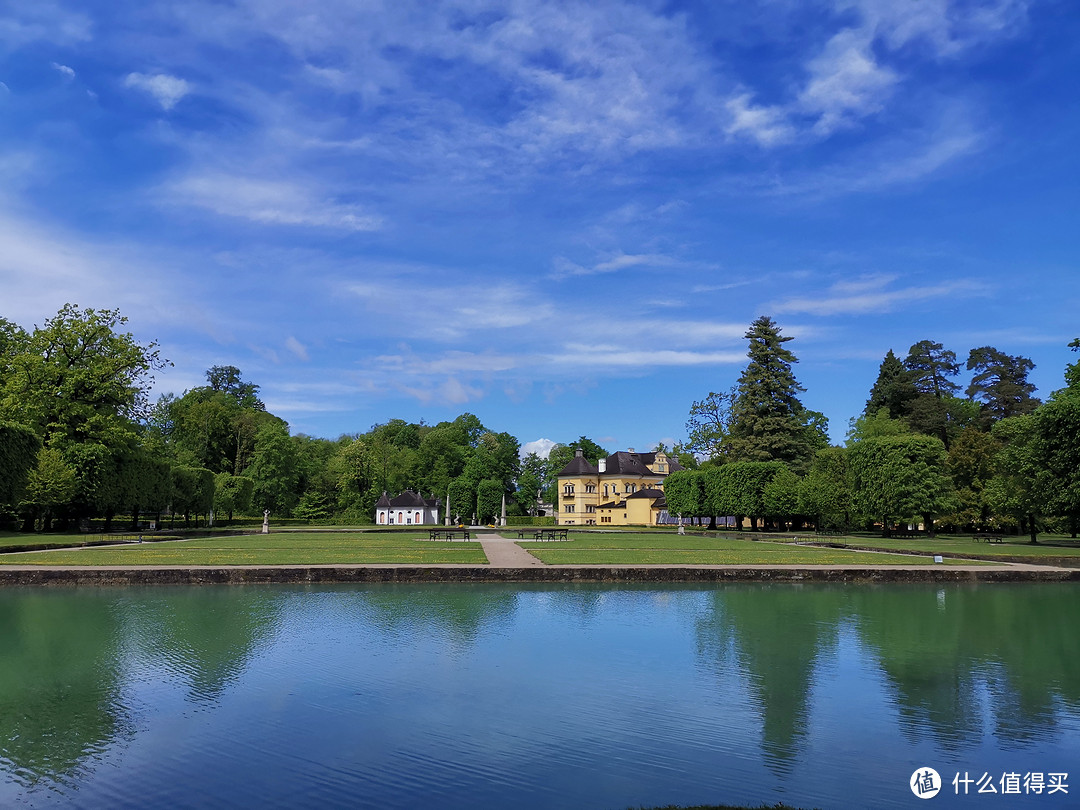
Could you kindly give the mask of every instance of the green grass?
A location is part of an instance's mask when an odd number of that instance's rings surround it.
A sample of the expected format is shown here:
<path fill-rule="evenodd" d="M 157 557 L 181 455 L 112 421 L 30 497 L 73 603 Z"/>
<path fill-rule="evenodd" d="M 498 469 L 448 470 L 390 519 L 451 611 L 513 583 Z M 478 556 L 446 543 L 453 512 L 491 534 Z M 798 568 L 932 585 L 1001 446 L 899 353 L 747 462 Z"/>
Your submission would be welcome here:
<path fill-rule="evenodd" d="M 426 533 L 405 533 L 389 535 L 319 532 L 290 532 L 226 537 L 203 538 L 179 542 L 164 542 L 0 555 L 0 564 L 37 565 L 174 565 L 178 566 L 352 564 L 432 564 L 445 563 L 486 564 L 487 560 L 479 543 L 428 542 Z"/>
<path fill-rule="evenodd" d="M 742 564 L 765 565 L 933 565 L 932 556 L 913 556 L 894 554 L 881 554 L 737 539 L 638 533 L 634 534 L 604 535 L 571 535 L 572 540 L 563 542 L 521 542 L 522 546 L 547 564 L 572 565 L 737 565 Z"/>
<path fill-rule="evenodd" d="M 905 551 L 930 554 L 963 554 L 984 557 L 1023 557 L 1035 559 L 1050 558 L 1080 558 L 1080 542 L 1061 537 L 1044 536 L 1038 544 L 1030 544 L 1026 538 L 1006 536 L 1002 543 L 975 542 L 970 536 L 939 535 L 932 538 L 883 538 L 879 536 L 850 536 L 819 538 L 822 542 L 840 543 L 844 545 L 895 551 Z"/>

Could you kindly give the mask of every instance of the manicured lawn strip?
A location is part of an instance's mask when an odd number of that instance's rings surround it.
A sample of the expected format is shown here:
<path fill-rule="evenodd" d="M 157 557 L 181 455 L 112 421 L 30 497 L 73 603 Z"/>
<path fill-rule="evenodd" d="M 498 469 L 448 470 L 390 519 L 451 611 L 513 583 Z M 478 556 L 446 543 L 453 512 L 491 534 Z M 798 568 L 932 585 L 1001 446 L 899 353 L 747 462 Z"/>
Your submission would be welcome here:
<path fill-rule="evenodd" d="M 558 565 L 737 565 L 741 564 L 756 565 L 933 565 L 932 556 L 917 556 L 871 553 L 724 538 L 708 538 L 640 534 L 631 536 L 571 535 L 572 540 L 563 542 L 521 542 L 522 546 L 547 564 Z M 960 561 L 978 565 L 978 561 Z"/>
<path fill-rule="evenodd" d="M 922 554 L 961 554 L 985 557 L 1066 558 L 1080 558 L 1080 546 L 1031 544 L 1021 538 L 1007 538 L 1001 543 L 975 542 L 970 537 L 941 535 L 931 538 L 912 538 L 850 537 L 822 538 L 820 542 L 836 543 L 851 547 L 880 549 L 888 551 L 906 551 Z M 1055 543 L 1064 541 L 1054 539 Z"/>
<path fill-rule="evenodd" d="M 36 533 L 12 533 L 2 532 L 0 536 L 0 553 L 24 549 L 57 549 L 88 545 L 98 545 L 110 542 L 110 535 L 87 533 L 70 534 Z M 119 535 L 112 542 L 121 542 L 138 536 L 138 532 Z M 159 537 L 147 535 L 148 540 L 176 540 L 178 535 Z"/>
<path fill-rule="evenodd" d="M 152 543 L 108 547 L 0 555 L 0 564 L 37 565 L 286 565 L 331 564 L 432 564 L 443 563 L 486 564 L 487 560 L 479 543 L 428 542 L 426 534 L 370 535 L 354 533 L 289 533 L 207 538 L 180 542 Z"/>

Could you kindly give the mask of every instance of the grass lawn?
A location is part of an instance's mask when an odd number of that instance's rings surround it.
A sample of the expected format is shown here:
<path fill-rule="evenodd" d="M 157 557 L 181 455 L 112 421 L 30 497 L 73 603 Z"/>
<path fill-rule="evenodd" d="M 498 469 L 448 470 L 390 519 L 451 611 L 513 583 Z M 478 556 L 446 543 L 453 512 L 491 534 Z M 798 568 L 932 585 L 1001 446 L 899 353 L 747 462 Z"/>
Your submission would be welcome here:
<path fill-rule="evenodd" d="M 736 539 L 653 534 L 621 534 L 615 535 L 579 535 L 566 542 L 521 542 L 522 546 L 547 564 L 584 565 L 684 564 L 689 565 L 707 564 L 728 565 L 749 564 L 772 565 L 834 565 L 933 565 L 932 556 L 913 556 L 894 554 L 882 554 Z M 963 563 L 980 564 L 976 561 L 954 561 Z"/>
<path fill-rule="evenodd" d="M 175 542 L 159 542 L 119 546 L 8 554 L 0 554 L 0 564 L 37 565 L 175 565 L 179 566 L 349 564 L 426 564 L 447 563 L 486 564 L 487 560 L 479 543 L 428 542 L 426 533 L 406 533 L 390 535 L 318 532 L 290 532 L 278 534 L 204 538 Z"/>
<path fill-rule="evenodd" d="M 34 533 L 0 532 L 0 549 L 11 549 L 20 547 L 55 548 L 63 548 L 98 542 L 111 536 L 98 533 Z M 127 539 L 138 536 L 139 532 L 116 532 L 117 539 L 123 538 Z"/>
<path fill-rule="evenodd" d="M 1030 544 L 1025 537 L 1005 537 L 1002 543 L 975 542 L 970 536 L 939 535 L 932 538 L 886 538 L 870 536 L 821 538 L 823 542 L 833 542 L 845 545 L 894 551 L 905 551 L 930 554 L 958 554 L 977 555 L 981 557 L 1028 557 L 1034 560 L 1048 558 L 1074 558 L 1080 561 L 1080 542 L 1059 536 L 1043 536 L 1038 544 Z"/>

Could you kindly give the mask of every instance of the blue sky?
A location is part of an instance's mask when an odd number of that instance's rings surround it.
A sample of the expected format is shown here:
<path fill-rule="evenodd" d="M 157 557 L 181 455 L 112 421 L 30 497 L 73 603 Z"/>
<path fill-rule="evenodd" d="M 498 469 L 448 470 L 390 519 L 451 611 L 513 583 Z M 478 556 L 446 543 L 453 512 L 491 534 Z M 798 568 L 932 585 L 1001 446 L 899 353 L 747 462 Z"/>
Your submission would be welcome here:
<path fill-rule="evenodd" d="M 332 437 L 394 418 L 434 423 L 466 411 L 526 442 L 588 435 L 613 450 L 679 440 L 691 401 L 732 386 L 745 362 L 744 332 L 754 317 L 768 313 L 792 336 L 806 405 L 828 415 L 836 440 L 863 405 L 883 354 L 925 339 L 940 341 L 963 361 L 972 347 L 987 345 L 1032 358 L 1041 396 L 1061 385 L 1069 340 L 1080 335 L 1078 253 L 1080 10 L 1070 0 L 792 0 L 680 2 L 485 2 L 190 0 L 11 0 L 0 3 L 0 314 L 30 328 L 66 303 L 123 310 L 140 341 L 158 340 L 174 367 L 158 375 L 156 390 L 183 392 L 212 365 L 236 365 L 296 432 Z"/>

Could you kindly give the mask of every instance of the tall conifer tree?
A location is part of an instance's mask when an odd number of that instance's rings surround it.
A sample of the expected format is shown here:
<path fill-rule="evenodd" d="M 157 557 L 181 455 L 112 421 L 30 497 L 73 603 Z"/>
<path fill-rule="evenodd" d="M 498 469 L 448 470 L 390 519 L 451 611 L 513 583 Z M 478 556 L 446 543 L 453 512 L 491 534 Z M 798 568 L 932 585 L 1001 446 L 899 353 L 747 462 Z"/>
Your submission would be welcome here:
<path fill-rule="evenodd" d="M 887 408 L 890 418 L 898 419 L 907 415 L 910 409 L 911 401 L 918 395 L 910 373 L 890 348 L 879 368 L 879 375 L 872 388 L 864 412 L 865 416 L 872 417 L 882 408 Z"/>
<path fill-rule="evenodd" d="M 731 458 L 742 461 L 783 461 L 799 472 L 807 469 L 814 452 L 828 443 L 821 430 L 819 415 L 806 410 L 797 395 L 805 390 L 796 380 L 791 366 L 799 361 L 785 345 L 794 338 L 781 335 L 779 327 L 766 315 L 753 322 L 745 336 L 749 341 L 749 363 L 739 378 L 730 429 Z"/>

